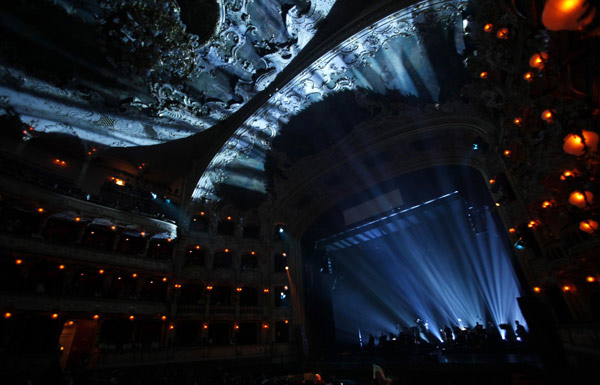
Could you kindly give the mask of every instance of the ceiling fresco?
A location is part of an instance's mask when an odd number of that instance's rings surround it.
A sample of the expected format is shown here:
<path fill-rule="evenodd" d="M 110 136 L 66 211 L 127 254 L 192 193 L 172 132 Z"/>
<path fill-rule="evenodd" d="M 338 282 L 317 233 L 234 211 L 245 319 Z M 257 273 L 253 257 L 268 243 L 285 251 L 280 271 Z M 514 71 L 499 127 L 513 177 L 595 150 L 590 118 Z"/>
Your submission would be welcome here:
<path fill-rule="evenodd" d="M 445 82 L 456 84 L 454 68 L 463 68 L 465 45 L 463 38 L 466 25 L 464 17 L 468 1 L 464 0 L 449 1 L 425 1 L 391 14 L 348 38 L 300 72 L 287 84 L 276 92 L 241 125 L 212 160 L 199 181 L 193 194 L 193 198 L 218 199 L 215 188 L 220 184 L 226 184 L 261 193 L 265 193 L 265 184 L 261 178 L 264 168 L 264 161 L 273 139 L 289 121 L 291 117 L 328 96 L 347 90 L 364 90 L 370 92 L 384 93 L 388 90 L 394 90 L 405 96 L 416 97 L 425 102 L 438 102 L 443 95 Z"/>
<path fill-rule="evenodd" d="M 152 145 L 183 138 L 210 128 L 239 109 L 259 92 L 266 88 L 314 36 L 318 25 L 328 14 L 336 0 L 214 0 L 216 6 L 207 7 L 209 1 L 115 0 L 39 0 L 23 5 L 20 1 L 0 6 L 0 25 L 7 42 L 0 52 L 0 108 L 19 114 L 24 122 L 41 132 L 75 135 L 84 141 L 114 147 Z M 182 19 L 207 22 L 203 10 L 216 9 L 215 24 L 203 32 L 210 36 L 204 42 L 196 35 L 187 32 Z M 51 76 L 46 76 L 45 65 L 60 68 Z M 28 60 L 29 45 L 41 53 Z"/>

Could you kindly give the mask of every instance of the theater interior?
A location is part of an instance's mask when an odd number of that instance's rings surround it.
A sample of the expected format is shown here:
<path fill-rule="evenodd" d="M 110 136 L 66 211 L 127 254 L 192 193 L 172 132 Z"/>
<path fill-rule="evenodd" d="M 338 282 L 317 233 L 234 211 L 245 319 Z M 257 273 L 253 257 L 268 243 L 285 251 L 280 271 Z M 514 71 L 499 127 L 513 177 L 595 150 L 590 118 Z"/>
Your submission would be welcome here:
<path fill-rule="evenodd" d="M 199 384 L 203 385 L 348 384 L 592 384 L 600 378 L 600 199 L 598 142 L 600 130 L 600 1 L 592 0 L 12 0 L 0 6 L 0 384 Z"/>

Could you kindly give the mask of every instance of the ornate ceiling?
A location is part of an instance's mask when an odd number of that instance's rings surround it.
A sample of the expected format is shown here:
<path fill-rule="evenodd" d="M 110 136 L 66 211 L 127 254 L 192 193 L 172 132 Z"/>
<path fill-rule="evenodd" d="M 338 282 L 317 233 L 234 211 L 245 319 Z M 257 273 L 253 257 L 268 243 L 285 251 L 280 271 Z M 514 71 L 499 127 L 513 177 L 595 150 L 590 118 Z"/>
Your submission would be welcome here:
<path fill-rule="evenodd" d="M 269 85 L 311 39 L 335 0 L 253 0 L 189 1 L 135 0 L 39 0 L 22 4 L 18 2 L 1 5 L 1 25 L 7 44 L 1 51 L 0 106 L 18 113 L 24 121 L 40 132 L 75 135 L 88 142 L 115 147 L 150 145 L 183 138 L 205 130 L 228 117 Z M 187 30 L 210 36 L 205 42 Z M 193 26 L 188 29 L 182 20 Z"/>

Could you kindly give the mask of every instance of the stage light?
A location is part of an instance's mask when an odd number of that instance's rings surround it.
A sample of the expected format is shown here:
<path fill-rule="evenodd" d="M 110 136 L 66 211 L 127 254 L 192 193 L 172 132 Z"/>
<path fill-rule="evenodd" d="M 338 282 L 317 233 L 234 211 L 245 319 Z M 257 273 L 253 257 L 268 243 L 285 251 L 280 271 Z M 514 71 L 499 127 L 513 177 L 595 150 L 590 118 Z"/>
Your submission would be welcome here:
<path fill-rule="evenodd" d="M 530 228 L 534 229 L 539 225 L 539 221 L 537 220 L 531 220 L 528 224 L 527 226 Z"/>
<path fill-rule="evenodd" d="M 167 277 L 163 277 L 162 280 L 163 282 L 167 282 Z"/>
<path fill-rule="evenodd" d="M 478 150 L 478 148 L 479 148 L 477 143 L 473 143 L 472 145 L 472 149 L 474 150 Z"/>
<path fill-rule="evenodd" d="M 264 289 L 263 290 L 264 293 L 269 293 L 270 291 L 270 289 L 266 288 Z"/>
<path fill-rule="evenodd" d="M 156 200 L 157 198 L 157 194 L 155 193 L 151 193 L 151 196 L 153 200 Z"/>
<path fill-rule="evenodd" d="M 82 219 L 79 217 L 75 217 L 75 221 L 78 222 Z"/>
<path fill-rule="evenodd" d="M 137 273 L 133 273 L 131 276 L 133 277 L 131 278 L 137 278 L 138 276 L 138 274 Z"/>

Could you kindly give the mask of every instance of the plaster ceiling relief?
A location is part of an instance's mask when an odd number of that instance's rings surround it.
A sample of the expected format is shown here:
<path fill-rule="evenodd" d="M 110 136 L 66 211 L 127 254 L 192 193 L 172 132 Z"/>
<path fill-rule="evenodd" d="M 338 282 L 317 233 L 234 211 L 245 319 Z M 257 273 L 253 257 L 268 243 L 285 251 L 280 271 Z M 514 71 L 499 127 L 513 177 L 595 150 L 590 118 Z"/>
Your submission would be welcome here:
<path fill-rule="evenodd" d="M 264 170 L 264 161 L 272 140 L 289 121 L 291 117 L 297 114 L 313 103 L 321 101 L 325 97 L 346 90 L 364 89 L 369 91 L 383 93 L 387 90 L 399 91 L 404 96 L 417 98 L 425 102 L 437 102 L 444 93 L 443 85 L 457 81 L 447 63 L 462 68 L 464 45 L 463 38 L 464 28 L 462 15 L 468 4 L 468 0 L 440 1 L 422 2 L 389 15 L 350 37 L 322 56 L 302 71 L 276 93 L 242 124 L 216 155 L 200 178 L 192 198 L 220 199 L 215 192 L 215 186 L 222 183 L 237 184 L 239 188 L 254 189 L 260 184 L 259 192 L 265 193 L 264 181 L 240 184 L 248 175 L 259 174 Z M 240 170 L 249 174 L 240 176 Z M 255 168 L 248 170 L 250 164 Z"/>
<path fill-rule="evenodd" d="M 187 31 L 183 20 L 193 20 L 202 10 L 188 8 L 202 2 L 149 0 L 100 0 L 56 1 L 49 2 L 63 10 L 68 17 L 78 21 L 90 37 L 87 45 L 94 44 L 106 57 L 107 64 L 103 67 L 94 62 L 94 56 L 69 51 L 69 41 L 55 49 L 68 60 L 73 60 L 111 79 L 112 84 L 104 84 L 96 79 L 85 79 L 86 72 L 57 82 L 5 62 L 1 63 L 0 92 L 1 108 L 14 111 L 39 132 L 55 132 L 77 136 L 86 141 L 114 147 L 122 147 L 157 144 L 186 137 L 205 130 L 228 117 L 270 84 L 316 33 L 318 23 L 327 16 L 336 0 L 214 0 L 219 11 L 211 37 L 203 42 Z M 18 24 L 7 23 L 6 28 L 16 31 Z"/>

